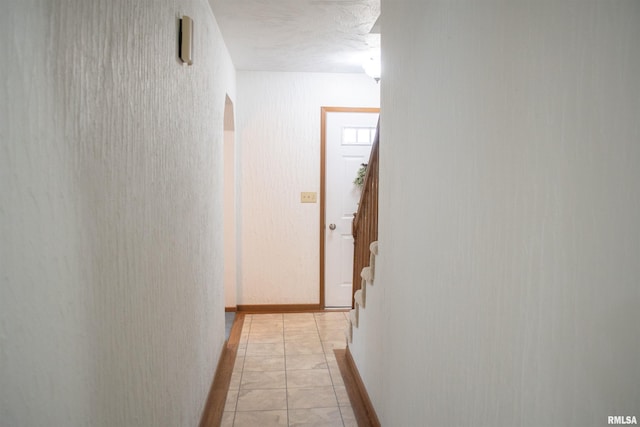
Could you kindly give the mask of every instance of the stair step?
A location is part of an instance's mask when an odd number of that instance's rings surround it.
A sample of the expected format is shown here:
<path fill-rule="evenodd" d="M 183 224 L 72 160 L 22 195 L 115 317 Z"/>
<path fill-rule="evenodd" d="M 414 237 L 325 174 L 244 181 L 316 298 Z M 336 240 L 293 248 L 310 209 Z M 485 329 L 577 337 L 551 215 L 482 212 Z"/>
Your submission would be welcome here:
<path fill-rule="evenodd" d="M 378 254 L 378 241 L 375 241 L 370 244 L 370 250 L 373 254 L 377 256 Z"/>
<path fill-rule="evenodd" d="M 350 313 L 350 318 L 352 326 L 356 327 L 357 329 L 358 325 L 358 317 L 359 319 L 358 310 L 358 306 L 356 306 L 356 308 L 351 310 Z"/>
<path fill-rule="evenodd" d="M 370 256 L 369 265 L 371 273 L 371 280 L 369 281 L 373 282 L 375 278 L 375 267 L 376 259 L 378 252 L 378 242 L 376 241 L 371 243 L 370 248 Z"/>
<path fill-rule="evenodd" d="M 369 266 L 371 270 L 372 276 L 372 281 L 373 281 L 375 277 L 375 273 L 376 255 L 372 253 L 370 255 Z"/>
<path fill-rule="evenodd" d="M 375 272 L 375 261 L 378 254 L 378 242 L 376 241 L 371 243 L 370 248 L 370 262 L 369 266 L 362 269 L 360 275 L 361 279 L 361 288 L 354 293 L 355 308 L 349 312 L 349 324 L 347 330 L 345 330 L 345 335 L 347 339 L 347 345 L 353 343 L 354 332 L 354 327 L 358 329 L 359 323 L 359 310 L 365 308 L 366 298 L 366 293 L 367 285 L 372 285 L 374 280 Z"/>
<path fill-rule="evenodd" d="M 364 288 L 361 289 L 356 291 L 354 295 L 355 302 L 362 308 L 365 308 L 364 294 L 363 291 Z"/>
<path fill-rule="evenodd" d="M 370 268 L 372 267 L 364 267 L 361 272 L 361 277 L 369 283 L 372 283 L 373 281 L 373 270 Z"/>

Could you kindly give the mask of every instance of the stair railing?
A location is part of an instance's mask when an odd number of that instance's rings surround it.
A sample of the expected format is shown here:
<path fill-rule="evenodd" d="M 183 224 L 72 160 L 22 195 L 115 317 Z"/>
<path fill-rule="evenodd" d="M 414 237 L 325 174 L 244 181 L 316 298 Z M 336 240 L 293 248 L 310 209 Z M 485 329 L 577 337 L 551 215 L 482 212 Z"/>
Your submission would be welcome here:
<path fill-rule="evenodd" d="M 363 268 L 368 266 L 370 255 L 370 244 L 378 239 L 378 198 L 379 164 L 379 120 L 378 122 L 377 129 L 365 175 L 363 182 L 362 190 L 357 212 L 354 214 L 354 218 L 352 224 L 352 233 L 354 241 L 353 283 L 352 298 L 352 308 L 356 307 L 354 297 L 355 292 L 361 288 L 361 273 Z"/>

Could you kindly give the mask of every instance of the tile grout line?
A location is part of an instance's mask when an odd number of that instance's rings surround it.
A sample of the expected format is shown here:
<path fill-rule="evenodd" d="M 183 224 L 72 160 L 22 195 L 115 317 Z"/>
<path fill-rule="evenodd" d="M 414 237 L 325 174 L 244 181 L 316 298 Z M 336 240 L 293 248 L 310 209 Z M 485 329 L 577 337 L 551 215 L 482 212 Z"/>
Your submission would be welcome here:
<path fill-rule="evenodd" d="M 236 353 L 236 358 L 234 361 L 234 371 L 235 369 L 235 364 L 237 361 L 238 354 L 240 351 L 240 347 L 242 344 L 242 338 L 244 330 L 247 325 L 247 317 L 245 317 L 244 320 L 243 325 L 240 336 L 240 341 L 238 345 L 238 349 Z M 235 420 L 237 411 L 237 407 L 239 399 L 239 390 L 240 386 L 238 384 L 238 392 L 234 406 L 233 415 L 231 422 L 231 426 L 235 425 Z M 240 371 L 240 380 L 242 373 L 242 368 Z M 228 397 L 229 390 L 227 390 L 227 395 Z M 232 376 L 236 373 L 234 372 L 233 371 Z M 245 355 L 246 353 L 246 346 L 245 348 Z M 226 407 L 226 402 L 225 405 Z"/>
<path fill-rule="evenodd" d="M 327 348 L 324 344 L 322 335 L 319 324 L 323 322 L 320 321 L 326 319 L 321 316 L 317 316 L 312 313 L 313 323 L 308 325 L 307 328 L 312 328 L 315 324 L 315 335 L 319 341 L 327 372 L 329 375 L 334 398 L 337 406 L 341 424 L 339 425 L 346 426 L 345 422 L 343 409 L 340 405 L 336 390 L 336 382 L 329 366 L 329 360 L 327 352 Z M 286 425 L 289 426 L 291 421 L 290 412 L 291 410 L 289 400 L 288 369 L 286 345 L 287 341 L 286 324 L 286 314 L 281 312 L 280 317 L 282 324 L 282 333 L 281 331 L 283 350 L 283 359 L 285 379 Z M 244 370 L 246 367 L 246 360 L 248 352 L 248 347 L 251 342 L 253 327 L 258 326 L 260 322 L 253 326 L 253 316 L 251 316 L 251 320 L 244 325 L 248 327 L 244 351 L 242 368 L 240 371 L 240 382 L 238 386 L 238 398 L 236 402 L 233 420 L 234 426 L 237 419 L 240 389 L 241 389 L 244 376 Z M 343 313 L 341 320 L 346 323 L 348 317 Z M 335 408 L 335 406 L 326 407 L 327 408 Z M 297 322 L 292 321 L 292 326 Z M 294 338 L 292 343 L 297 343 Z M 319 406 L 316 408 L 326 408 Z M 313 385 L 319 387 L 319 384 Z"/>
<path fill-rule="evenodd" d="M 343 425 L 343 427 L 346 425 L 344 417 L 343 408 L 340 404 L 340 402 L 338 398 L 337 393 L 335 389 L 336 387 L 335 382 L 334 384 L 334 392 L 336 395 L 336 399 L 338 403 L 338 407 L 340 412 L 341 418 Z M 346 322 L 347 321 L 346 316 L 342 315 Z M 332 382 L 333 382 L 333 374 L 332 376 L 331 374 Z M 330 375 L 331 373 L 331 371 L 330 369 Z"/>
<path fill-rule="evenodd" d="M 251 315 L 251 320 L 249 329 L 247 335 L 247 339 L 245 351 L 243 361 L 243 365 L 241 373 L 239 389 L 240 392 L 242 381 L 244 374 L 244 370 L 246 362 L 248 346 L 251 339 L 251 331 L 253 324 L 253 315 Z M 272 409 L 264 409 L 260 410 L 251 410 L 246 412 L 258 412 L 267 411 L 265 412 L 273 411 Z M 235 417 L 237 413 L 237 401 L 236 403 L 236 410 L 234 414 L 234 426 L 235 424 Z M 263 357 L 268 357 L 268 355 L 264 355 Z M 261 372 L 266 372 L 268 371 L 262 370 Z M 287 427 L 288 425 L 288 417 L 287 419 Z M 248 357 L 253 357 L 252 355 Z M 252 390 L 251 388 L 247 390 Z M 286 388 L 286 383 L 285 386 Z M 239 402 L 239 397 L 238 400 Z"/>
<path fill-rule="evenodd" d="M 234 408 L 234 414 L 232 422 L 232 426 L 235 425 L 235 421 L 238 410 L 237 411 L 240 394 L 240 390 L 242 382 L 242 379 L 244 371 L 244 365 L 246 360 L 246 356 L 250 335 L 251 325 L 253 321 L 253 317 L 251 317 L 250 320 L 247 331 L 246 340 L 243 355 L 242 368 L 240 371 L 240 381 L 238 385 L 238 394 Z M 241 337 L 245 327 L 247 323 L 243 323 L 243 331 L 241 331 Z M 236 355 L 236 361 L 237 359 L 237 353 Z M 245 319 L 246 321 L 246 316 Z"/>
<path fill-rule="evenodd" d="M 286 347 L 285 324 L 285 318 L 283 312 L 282 317 L 282 326 L 283 348 L 283 361 L 284 365 L 285 383 L 285 398 L 286 408 L 287 422 L 287 426 L 289 426 L 289 414 L 288 391 L 288 383 L 287 372 L 286 351 Z"/>
<path fill-rule="evenodd" d="M 329 375 L 332 384 L 332 388 L 336 402 L 340 414 L 340 418 L 343 427 L 345 424 L 344 419 L 340 405 L 335 388 L 335 383 L 332 375 L 331 374 L 331 370 L 329 367 L 329 362 L 320 333 L 318 323 L 318 322 L 314 313 L 314 318 L 316 325 L 317 332 L 320 340 L 322 351 L 323 349 L 323 354 Z"/>
<path fill-rule="evenodd" d="M 342 423 L 342 426 L 344 427 L 344 419 L 342 415 L 342 411 L 341 411 L 337 395 L 335 388 L 335 384 L 331 370 L 329 366 L 329 362 L 324 344 L 324 340 L 323 342 L 322 337 L 319 333 L 320 337 L 320 340 L 326 364 L 327 364 L 327 368 L 332 385 L 332 389 L 334 394 L 334 398 L 336 399 L 336 403 L 338 407 L 338 410 L 340 414 L 340 419 Z M 319 326 L 318 328 L 318 333 L 319 331 Z M 317 325 L 317 320 L 316 323 Z"/>

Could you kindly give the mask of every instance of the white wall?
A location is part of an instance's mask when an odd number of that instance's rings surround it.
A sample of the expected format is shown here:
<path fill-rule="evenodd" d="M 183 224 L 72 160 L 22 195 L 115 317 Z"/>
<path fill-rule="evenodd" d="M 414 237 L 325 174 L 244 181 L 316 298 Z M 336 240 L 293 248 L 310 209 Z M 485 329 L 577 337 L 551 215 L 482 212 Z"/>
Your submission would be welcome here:
<path fill-rule="evenodd" d="M 235 72 L 208 5 L 205 0 L 124 0 L 64 1 L 31 0 L 6 4 L 1 17 L 0 118 L 0 422 L 4 426 L 194 426 L 199 420 L 224 339 L 222 272 L 222 166 L 223 112 L 226 92 L 234 98 Z M 177 60 L 177 16 L 183 12 L 195 18 L 194 65 L 186 69 Z"/>
<path fill-rule="evenodd" d="M 238 304 L 317 304 L 319 300 L 319 204 L 300 204 L 300 193 L 304 191 L 320 192 L 320 120 L 321 106 L 377 107 L 379 103 L 379 88 L 374 81 L 363 74 L 333 74 L 254 72 L 238 72 L 237 140 L 240 154 L 240 256 L 241 270 L 239 276 Z"/>
<path fill-rule="evenodd" d="M 236 184 L 235 131 L 231 131 L 225 130 L 224 135 L 224 229 L 223 233 L 224 245 L 224 269 L 225 307 L 236 308 L 236 295 L 237 281 L 236 277 L 237 265 L 237 231 L 236 220 L 237 216 L 236 209 Z"/>
<path fill-rule="evenodd" d="M 465 2 L 382 0 L 383 57 L 380 183 L 380 250 L 375 287 L 384 290 L 385 303 L 378 305 L 379 340 L 355 336 L 354 353 L 383 425 L 486 426 L 606 426 L 608 415 L 640 415 L 640 309 L 640 223 L 640 84 L 640 3 L 629 1 L 607 2 L 528 1 Z M 371 295 L 367 295 L 367 310 L 377 310 Z M 382 358 L 372 355 L 382 344 L 386 350 Z"/>
<path fill-rule="evenodd" d="M 223 179 L 224 195 L 223 231 L 224 251 L 224 293 L 225 307 L 236 308 L 237 270 L 237 213 L 236 209 L 237 201 L 237 183 L 236 166 L 237 160 L 235 138 L 235 115 L 233 102 L 227 97 L 225 102 L 224 125 L 224 175 Z"/>

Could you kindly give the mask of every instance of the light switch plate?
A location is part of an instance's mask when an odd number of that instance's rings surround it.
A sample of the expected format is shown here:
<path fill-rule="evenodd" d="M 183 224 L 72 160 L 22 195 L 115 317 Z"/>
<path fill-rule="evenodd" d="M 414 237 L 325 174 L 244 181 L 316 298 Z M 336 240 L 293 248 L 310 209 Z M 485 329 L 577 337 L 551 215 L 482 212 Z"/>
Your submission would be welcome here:
<path fill-rule="evenodd" d="M 189 65 L 193 65 L 192 54 L 193 23 L 191 18 L 187 16 L 183 16 L 180 20 L 180 35 L 179 52 L 179 56 L 183 63 Z"/>
<path fill-rule="evenodd" d="M 317 203 L 317 193 L 315 192 L 302 192 L 301 195 L 301 203 Z"/>

